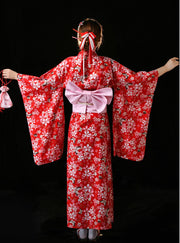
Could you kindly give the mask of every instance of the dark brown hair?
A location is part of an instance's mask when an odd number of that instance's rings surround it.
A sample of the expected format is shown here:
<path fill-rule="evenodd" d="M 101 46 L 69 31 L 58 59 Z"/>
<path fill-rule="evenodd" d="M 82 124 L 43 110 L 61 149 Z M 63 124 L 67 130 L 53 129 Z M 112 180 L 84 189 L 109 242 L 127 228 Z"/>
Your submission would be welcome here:
<path fill-rule="evenodd" d="M 97 49 L 99 49 L 102 43 L 103 35 L 103 30 L 102 26 L 97 20 L 88 18 L 86 19 L 80 23 L 78 27 L 78 31 L 79 33 L 83 33 L 89 31 L 87 32 L 92 32 L 96 35 L 96 39 L 95 37 L 94 41 Z M 89 50 L 89 41 L 87 38 L 84 48 L 86 51 Z M 81 42 L 81 37 L 78 33 L 78 45 L 80 40 Z"/>

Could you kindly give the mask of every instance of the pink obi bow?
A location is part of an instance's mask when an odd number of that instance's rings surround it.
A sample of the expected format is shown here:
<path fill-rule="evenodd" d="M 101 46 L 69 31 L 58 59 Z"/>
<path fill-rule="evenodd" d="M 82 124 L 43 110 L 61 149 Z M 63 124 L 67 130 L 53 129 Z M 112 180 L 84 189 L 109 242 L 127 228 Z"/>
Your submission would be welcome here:
<path fill-rule="evenodd" d="M 1 86 L 0 89 L 1 92 L 0 97 L 0 107 L 3 108 L 9 108 L 13 106 L 12 102 L 8 93 L 6 92 L 10 89 L 6 86 Z"/>
<path fill-rule="evenodd" d="M 70 81 L 69 81 L 66 87 L 65 95 L 73 106 L 73 112 L 84 113 L 88 112 L 89 113 L 102 113 L 106 112 L 106 105 L 111 103 L 113 95 L 113 92 L 111 88 L 104 88 L 98 89 L 94 91 L 83 90 L 77 86 L 77 85 Z"/>

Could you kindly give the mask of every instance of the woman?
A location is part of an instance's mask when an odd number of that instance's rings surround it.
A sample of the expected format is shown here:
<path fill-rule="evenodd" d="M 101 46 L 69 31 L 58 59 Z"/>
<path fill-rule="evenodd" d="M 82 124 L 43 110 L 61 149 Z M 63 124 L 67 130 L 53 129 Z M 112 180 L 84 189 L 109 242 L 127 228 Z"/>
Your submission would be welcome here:
<path fill-rule="evenodd" d="M 96 240 L 100 234 L 100 230 L 106 230 L 112 228 L 113 216 L 113 192 L 111 158 L 111 143 L 109 123 L 106 106 L 111 102 L 113 95 L 112 88 L 114 92 L 113 111 L 113 146 L 114 156 L 118 156 L 129 160 L 140 161 L 144 157 L 149 118 L 154 94 L 158 78 L 167 72 L 179 65 L 178 58 L 172 58 L 163 66 L 150 72 L 140 72 L 136 73 L 130 70 L 119 63 L 107 57 L 98 56 L 96 50 L 101 46 L 102 40 L 102 27 L 95 19 L 87 19 L 79 24 L 77 34 L 78 44 L 81 50 L 77 56 L 68 57 L 57 66 L 51 70 L 39 77 L 27 75 L 19 74 L 9 69 L 3 70 L 3 77 L 17 80 L 21 91 L 25 107 L 32 144 L 34 159 L 36 164 L 40 165 L 52 162 L 59 159 L 63 153 L 64 137 L 64 115 L 63 90 L 65 89 L 65 95 L 72 104 L 73 108 L 69 127 L 68 140 L 67 167 L 67 226 L 71 228 L 77 228 L 77 232 L 78 238 L 82 240 L 89 238 L 89 240 Z"/>

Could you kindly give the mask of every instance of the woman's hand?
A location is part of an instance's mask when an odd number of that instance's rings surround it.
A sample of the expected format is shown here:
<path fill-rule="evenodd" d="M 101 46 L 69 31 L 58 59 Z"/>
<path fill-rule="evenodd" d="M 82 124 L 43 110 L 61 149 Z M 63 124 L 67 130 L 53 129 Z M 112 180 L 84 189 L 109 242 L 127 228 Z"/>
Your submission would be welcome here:
<path fill-rule="evenodd" d="M 179 65 L 179 58 L 175 57 L 170 59 L 169 59 L 167 63 L 166 62 L 165 67 L 167 71 L 171 71 L 173 69 L 177 66 Z"/>
<path fill-rule="evenodd" d="M 2 73 L 3 77 L 3 78 L 8 79 L 13 79 L 17 80 L 17 72 L 14 71 L 10 69 L 4 69 Z"/>
<path fill-rule="evenodd" d="M 170 71 L 175 68 L 175 67 L 179 65 L 179 58 L 175 57 L 170 59 L 169 59 L 167 63 L 163 66 L 157 69 L 158 73 L 159 73 L 159 77 L 166 73 L 166 72 Z"/>

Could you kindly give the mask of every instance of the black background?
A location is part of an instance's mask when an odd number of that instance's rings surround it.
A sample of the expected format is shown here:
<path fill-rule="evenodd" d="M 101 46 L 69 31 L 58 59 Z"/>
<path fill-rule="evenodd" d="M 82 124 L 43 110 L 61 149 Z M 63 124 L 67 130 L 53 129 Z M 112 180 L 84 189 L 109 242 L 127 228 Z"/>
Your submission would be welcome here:
<path fill-rule="evenodd" d="M 127 67 L 135 71 L 149 71 L 164 65 L 168 59 L 178 55 L 178 19 L 179 15 L 178 8 L 178 1 L 137 2 L 132 1 L 117 2 L 113 5 L 105 3 L 101 6 L 81 7 L 79 3 L 73 6 L 69 2 L 69 7 L 58 6 L 38 7 L 10 7 L 1 5 L 0 25 L 1 35 L 0 69 L 9 68 L 21 73 L 38 76 L 55 66 L 64 59 L 69 56 L 77 55 L 78 51 L 76 40 L 71 38 L 77 34 L 71 28 L 77 28 L 80 21 L 88 17 L 97 19 L 104 26 L 104 36 L 103 45 L 97 54 L 111 57 Z M 128 232 L 129 228 L 137 233 L 133 241 L 140 240 L 141 231 L 136 229 L 137 221 L 147 226 L 148 232 L 152 237 L 158 234 L 152 225 L 157 222 L 156 229 L 166 222 L 159 234 L 159 238 L 155 237 L 152 241 L 157 242 L 169 232 L 168 237 L 174 236 L 172 243 L 177 242 L 178 220 L 178 168 L 179 103 L 178 68 L 159 78 L 152 109 L 147 140 L 146 154 L 143 162 L 135 162 L 113 157 L 112 161 L 115 199 L 115 215 L 114 232 Z M 9 239 L 11 231 L 12 238 L 24 242 L 32 238 L 39 239 L 40 234 L 44 242 L 56 242 L 57 239 L 61 239 L 62 235 L 58 233 L 60 228 L 66 226 L 65 211 L 66 197 L 65 193 L 66 187 L 66 146 L 62 160 L 39 167 L 34 164 L 25 113 L 21 95 L 17 82 L 13 81 L 9 86 L 9 93 L 12 99 L 14 106 L 0 114 L 0 174 L 1 220 L 3 226 L 0 231 L 0 236 L 4 242 Z M 71 110 L 71 107 L 65 99 L 66 129 L 66 137 Z M 153 209 L 157 212 L 162 212 L 152 219 L 147 212 Z M 59 204 L 64 207 L 62 225 L 60 212 Z M 47 232 L 55 232 L 56 239 L 47 236 Z M 141 202 L 139 211 L 137 211 L 136 197 Z M 122 242 L 128 242 L 126 234 Z M 127 206 L 131 202 L 131 212 Z M 111 106 L 108 113 L 111 119 Z M 44 204 L 46 209 L 42 210 Z M 131 217 L 127 215 L 135 215 Z"/>

